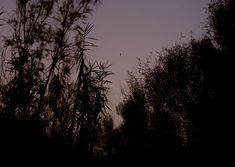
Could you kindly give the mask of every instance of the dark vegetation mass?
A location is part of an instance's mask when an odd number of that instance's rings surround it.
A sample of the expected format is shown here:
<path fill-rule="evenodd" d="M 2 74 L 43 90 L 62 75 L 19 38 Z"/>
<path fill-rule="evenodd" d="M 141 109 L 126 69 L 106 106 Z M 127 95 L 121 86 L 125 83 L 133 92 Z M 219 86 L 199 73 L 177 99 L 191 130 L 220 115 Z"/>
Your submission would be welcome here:
<path fill-rule="evenodd" d="M 128 82 L 129 90 L 125 92 L 123 101 L 116 107 L 117 111 L 123 118 L 123 123 L 119 128 L 113 129 L 113 120 L 107 111 L 109 102 L 107 94 L 110 82 L 107 77 L 113 74 L 109 69 L 109 64 L 94 62 L 88 55 L 89 50 L 94 46 L 94 39 L 88 36 L 93 27 L 88 22 L 88 16 L 92 13 L 92 9 L 101 1 L 89 0 L 16 0 L 16 9 L 11 17 L 5 18 L 5 12 L 0 9 L 1 27 L 8 25 L 10 36 L 2 36 L 1 43 L 0 98 L 0 141 L 1 151 L 6 155 L 17 157 L 44 159 L 51 159 L 55 157 L 57 161 L 67 158 L 78 162 L 82 160 L 133 160 L 150 159 L 156 161 L 162 157 L 176 157 L 183 160 L 191 157 L 207 159 L 210 154 L 216 159 L 219 155 L 228 153 L 232 143 L 233 124 L 232 115 L 234 108 L 233 102 L 234 90 L 234 56 L 235 22 L 234 18 L 235 4 L 234 0 L 214 0 L 207 6 L 208 18 L 205 28 L 208 32 L 200 39 L 191 39 L 188 43 L 178 44 L 170 48 L 163 49 L 157 56 L 154 63 L 145 62 L 140 64 L 136 73 L 130 72 Z"/>

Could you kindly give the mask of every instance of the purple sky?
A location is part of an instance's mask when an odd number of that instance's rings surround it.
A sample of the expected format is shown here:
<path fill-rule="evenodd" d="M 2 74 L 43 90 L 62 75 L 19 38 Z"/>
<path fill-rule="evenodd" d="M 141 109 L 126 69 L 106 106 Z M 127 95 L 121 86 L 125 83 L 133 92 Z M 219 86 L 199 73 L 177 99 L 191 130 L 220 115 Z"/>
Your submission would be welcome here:
<path fill-rule="evenodd" d="M 127 77 L 127 70 L 134 71 L 138 63 L 137 58 L 145 59 L 150 56 L 150 52 L 160 51 L 164 47 L 169 47 L 180 41 L 180 37 L 182 33 L 185 37 L 181 41 L 188 41 L 190 38 L 191 30 L 193 33 L 193 37 L 198 38 L 205 32 L 203 27 L 207 17 L 205 9 L 210 0 L 103 0 L 103 3 L 94 14 L 92 21 L 94 28 L 92 36 L 96 37 L 99 40 L 95 43 L 99 46 L 94 49 L 93 55 L 99 60 L 108 61 L 112 64 L 111 70 L 116 74 L 110 79 L 113 81 L 111 96 L 113 106 L 110 108 L 114 109 L 116 104 L 122 99 L 120 88 L 121 86 L 125 88 L 125 80 Z"/>
<path fill-rule="evenodd" d="M 127 77 L 127 71 L 134 71 L 138 63 L 137 58 L 145 59 L 150 56 L 150 52 L 160 51 L 164 47 L 169 47 L 180 41 L 181 33 L 186 37 L 181 40 L 186 41 L 190 38 L 190 33 L 192 30 L 194 38 L 199 38 L 205 32 L 203 28 L 207 16 L 205 12 L 205 8 L 210 0 L 103 0 L 103 2 L 94 13 L 91 22 L 95 26 L 91 36 L 99 39 L 95 42 L 98 47 L 93 49 L 93 52 L 90 53 L 96 60 L 109 61 L 113 66 L 109 69 L 116 74 L 110 78 L 112 82 L 110 95 L 112 104 L 111 108 L 115 110 L 115 106 L 122 100 L 120 89 L 121 86 L 125 88 L 125 80 Z M 13 9 L 15 5 L 15 0 L 0 0 L 0 7 L 8 11 Z M 115 118 L 119 123 L 120 117 L 116 116 Z"/>

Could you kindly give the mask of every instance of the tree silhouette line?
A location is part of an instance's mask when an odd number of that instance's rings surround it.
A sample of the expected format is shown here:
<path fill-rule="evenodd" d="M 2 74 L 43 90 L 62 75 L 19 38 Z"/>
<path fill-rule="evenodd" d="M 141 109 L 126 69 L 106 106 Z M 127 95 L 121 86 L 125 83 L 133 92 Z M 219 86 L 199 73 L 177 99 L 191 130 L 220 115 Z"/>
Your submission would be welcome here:
<path fill-rule="evenodd" d="M 120 154 L 124 154 L 130 158 L 132 154 L 134 159 L 139 156 L 143 158 L 157 158 L 165 157 L 170 158 L 174 157 L 181 158 L 209 159 L 210 156 L 222 158 L 223 154 L 229 156 L 228 150 L 232 147 L 232 138 L 233 125 L 232 117 L 233 105 L 234 83 L 233 79 L 234 71 L 234 52 L 233 48 L 234 30 L 234 21 L 233 17 L 234 9 L 234 1 L 225 1 L 212 1 L 208 6 L 208 21 L 206 25 L 207 34 L 200 39 L 196 39 L 192 38 L 188 43 L 178 44 L 170 48 L 163 49 L 157 56 L 155 63 L 148 62 L 140 63 L 136 73 L 130 71 L 128 82 L 129 88 L 128 92 L 124 95 L 124 100 L 118 105 L 117 109 L 124 119 L 124 123 L 120 128 L 118 133 L 120 139 L 119 148 L 121 144 Z"/>
<path fill-rule="evenodd" d="M 182 156 L 199 154 L 201 156 L 223 152 L 230 147 L 233 123 L 231 115 L 233 110 L 234 80 L 233 78 L 234 58 L 233 40 L 235 36 L 234 11 L 235 5 L 233 0 L 220 0 L 212 1 L 208 6 L 208 21 L 206 25 L 207 34 L 200 39 L 191 38 L 190 42 L 176 45 L 170 48 L 163 49 L 157 56 L 152 67 L 148 61 L 139 65 L 137 73 L 129 72 L 128 86 L 129 90 L 125 93 L 123 101 L 116 107 L 117 112 L 123 117 L 123 123 L 118 129 L 113 129 L 113 122 L 111 116 L 105 111 L 108 107 L 108 85 L 110 81 L 106 78 L 114 73 L 108 70 L 111 65 L 99 62 L 93 63 L 89 60 L 88 51 L 94 46 L 93 39 L 89 35 L 93 27 L 88 22 L 88 15 L 92 13 L 92 8 L 100 1 L 84 0 L 65 0 L 61 1 L 53 0 L 17 0 L 14 16 L 6 20 L 5 24 L 9 25 L 10 36 L 2 38 L 0 85 L 0 126 L 1 134 L 0 145 L 4 147 L 6 151 L 12 149 L 21 152 L 23 148 L 36 152 L 40 150 L 49 155 L 53 154 L 80 158 L 107 159 L 156 158 L 162 156 Z M 1 11 L 0 16 L 5 14 Z"/>
<path fill-rule="evenodd" d="M 89 60 L 86 53 L 94 46 L 93 39 L 89 35 L 93 27 L 88 23 L 87 19 L 93 8 L 99 1 L 83 0 L 80 1 L 70 0 L 59 1 L 55 0 L 38 0 L 34 1 L 22 0 L 16 0 L 16 9 L 13 17 L 5 20 L 12 33 L 9 37 L 4 37 L 2 41 L 4 46 L 5 51 L 2 57 L 1 84 L 1 108 L 0 117 L 1 127 L 11 134 L 19 133 L 27 142 L 18 145 L 27 146 L 28 137 L 35 134 L 35 145 L 48 141 L 56 146 L 76 147 L 83 155 L 91 155 L 96 136 L 96 131 L 101 114 L 105 112 L 106 107 L 108 100 L 106 94 L 108 90 L 107 84 L 111 82 L 105 78 L 113 73 L 108 70 L 110 65 L 103 63 L 94 63 Z M 14 137 L 3 134 L 7 140 Z M 16 135 L 13 140 L 18 140 Z M 8 142 L 9 146 L 13 143 Z"/>

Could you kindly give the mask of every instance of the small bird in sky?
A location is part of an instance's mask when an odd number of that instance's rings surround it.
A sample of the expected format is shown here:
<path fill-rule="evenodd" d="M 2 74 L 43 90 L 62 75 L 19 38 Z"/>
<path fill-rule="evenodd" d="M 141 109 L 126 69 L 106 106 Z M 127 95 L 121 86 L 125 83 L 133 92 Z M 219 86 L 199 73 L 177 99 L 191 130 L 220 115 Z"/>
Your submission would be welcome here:
<path fill-rule="evenodd" d="M 122 53 L 120 53 L 120 56 L 122 56 Z"/>

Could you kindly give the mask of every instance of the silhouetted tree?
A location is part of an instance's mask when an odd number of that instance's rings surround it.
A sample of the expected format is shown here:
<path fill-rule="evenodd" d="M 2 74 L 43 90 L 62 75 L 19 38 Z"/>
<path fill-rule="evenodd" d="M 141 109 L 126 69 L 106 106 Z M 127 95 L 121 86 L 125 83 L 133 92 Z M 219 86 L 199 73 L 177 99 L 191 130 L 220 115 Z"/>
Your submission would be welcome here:
<path fill-rule="evenodd" d="M 96 145 L 100 148 L 93 151 L 98 153 L 95 154 L 102 154 L 98 156 L 106 156 L 108 158 L 112 157 L 116 150 L 115 151 L 114 144 L 114 129 L 113 120 L 110 114 L 108 113 L 107 113 L 101 118 L 101 122 L 99 127 L 98 136 L 96 141 Z"/>
<path fill-rule="evenodd" d="M 106 85 L 111 82 L 105 78 L 113 73 L 107 70 L 111 66 L 103 63 L 91 63 L 86 55 L 90 48 L 95 46 L 92 42 L 93 39 L 88 36 L 92 29 L 91 25 L 87 23 L 87 19 L 92 10 L 92 6 L 100 1 L 94 0 L 65 0 L 61 1 L 53 0 L 38 0 L 34 1 L 28 0 L 16 0 L 16 6 L 15 15 L 6 22 L 12 31 L 11 37 L 5 37 L 4 42 L 7 51 L 5 55 L 9 60 L 9 64 L 3 64 L 7 67 L 1 70 L 1 74 L 7 75 L 6 83 L 1 84 L 1 120 L 13 122 L 31 120 L 37 123 L 41 130 L 49 136 L 53 143 L 72 145 L 76 145 L 82 153 L 92 153 L 95 136 L 101 113 L 104 113 L 108 103 L 107 94 L 108 88 Z"/>
<path fill-rule="evenodd" d="M 143 86 L 141 82 L 133 73 L 129 73 L 129 78 L 128 82 L 130 90 L 129 94 L 126 95 L 124 101 L 120 103 L 117 109 L 123 118 L 124 122 L 121 128 L 122 137 L 121 141 L 123 152 L 124 150 L 123 154 L 128 155 L 131 157 L 140 156 L 144 155 L 144 151 L 145 149 L 147 136 L 148 126 L 146 103 L 145 94 Z"/>
<path fill-rule="evenodd" d="M 234 42 L 233 40 L 235 36 L 235 23 L 233 17 L 235 10 L 235 4 L 233 0 L 215 0 L 210 3 L 208 9 L 209 14 L 208 21 L 208 30 L 211 36 L 211 39 L 215 42 L 217 46 L 220 51 L 220 64 L 219 68 L 220 76 L 220 80 L 217 81 L 216 88 L 219 95 L 216 101 L 216 110 L 219 112 L 217 121 L 221 123 L 219 134 L 220 134 L 217 141 L 223 149 L 231 147 L 233 137 L 231 137 L 231 132 L 234 126 L 231 113 L 234 109 L 233 101 L 231 97 L 233 96 L 235 92 L 234 85 L 235 83 L 233 78 L 234 74 L 234 54 L 235 56 L 234 47 Z"/>
<path fill-rule="evenodd" d="M 233 46 L 234 22 L 232 18 L 234 11 L 234 2 L 229 0 L 218 0 L 209 4 L 209 25 L 208 29 L 210 37 L 206 36 L 199 40 L 192 39 L 189 43 L 178 45 L 168 49 L 164 49 L 159 55 L 153 67 L 147 66 L 140 67 L 141 71 L 135 78 L 142 78 L 142 91 L 144 99 L 141 103 L 131 103 L 133 99 L 131 91 L 130 96 L 126 98 L 119 108 L 127 113 L 133 112 L 133 118 L 135 109 L 129 106 L 136 106 L 140 109 L 140 105 L 145 105 L 144 113 L 149 113 L 151 118 L 148 121 L 149 145 L 156 150 L 164 151 L 167 150 L 188 150 L 194 153 L 198 151 L 203 155 L 207 153 L 217 153 L 220 148 L 224 149 L 230 135 L 232 127 L 230 117 L 233 107 L 231 99 L 234 93 L 234 82 L 232 78 L 234 69 L 234 55 Z M 125 122 L 123 127 L 127 126 L 132 123 L 123 115 Z M 140 125 L 144 128 L 139 119 L 134 125 Z M 135 130 L 132 129 L 133 134 Z"/>
<path fill-rule="evenodd" d="M 217 117 L 217 113 L 214 109 L 215 101 L 214 101 L 217 96 L 217 91 L 215 85 L 219 80 L 219 75 L 220 73 L 217 67 L 221 65 L 219 60 L 220 60 L 219 52 L 207 37 L 201 40 L 193 40 L 185 46 L 178 46 L 167 51 L 160 61 L 162 61 L 163 73 L 160 73 L 160 82 L 161 84 L 158 91 L 151 91 L 154 92 L 163 92 L 157 96 L 161 99 L 155 101 L 163 101 L 163 104 L 158 105 L 158 111 L 162 111 L 167 110 L 168 113 L 175 123 L 175 132 L 176 136 L 180 137 L 183 145 L 189 148 L 193 147 L 196 148 L 209 146 L 208 139 L 212 139 L 212 131 L 216 130 L 215 125 L 216 125 L 215 120 Z M 158 70 L 157 75 L 159 75 Z"/>
<path fill-rule="evenodd" d="M 235 4 L 233 0 L 214 0 L 209 4 L 208 9 L 208 15 L 209 13 L 208 21 L 208 25 L 207 29 L 209 33 L 215 41 L 223 50 L 228 52 L 227 55 L 229 52 L 227 51 L 233 51 L 233 40 L 235 36 L 234 28 L 235 24 L 235 22 L 233 18 L 234 14 L 234 12 Z M 230 54 L 233 53 L 235 52 L 230 52 Z"/>

